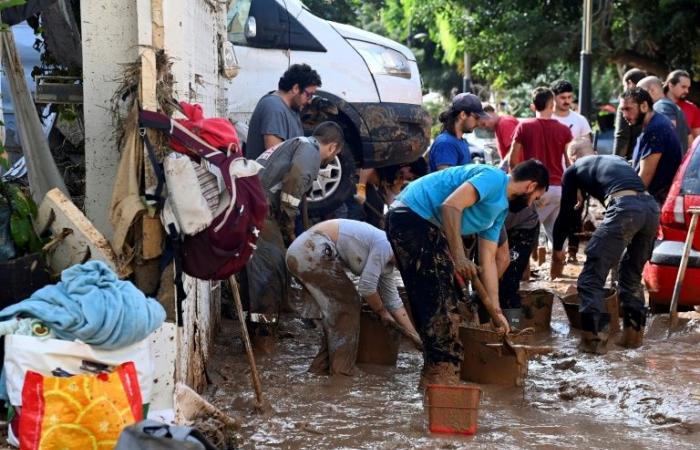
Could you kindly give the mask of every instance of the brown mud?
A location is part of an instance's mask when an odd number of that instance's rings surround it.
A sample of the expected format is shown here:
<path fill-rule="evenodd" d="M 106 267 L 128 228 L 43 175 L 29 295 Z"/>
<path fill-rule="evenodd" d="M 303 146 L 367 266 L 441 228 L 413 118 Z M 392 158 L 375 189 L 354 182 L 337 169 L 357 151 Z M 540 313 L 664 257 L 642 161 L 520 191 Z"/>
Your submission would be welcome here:
<path fill-rule="evenodd" d="M 560 301 L 554 301 L 550 333 L 538 334 L 535 344 L 554 346 L 554 352 L 531 359 L 523 388 L 480 384 L 483 394 L 479 408 L 478 430 L 475 436 L 466 437 L 431 434 L 427 432 L 427 415 L 422 394 L 416 390 L 422 365 L 422 356 L 407 342 L 402 342 L 396 367 L 362 365 L 356 376 L 331 378 L 307 373 L 307 369 L 317 350 L 319 330 L 307 329 L 298 318 L 284 317 L 281 325 L 295 336 L 279 342 L 277 354 L 257 358 L 264 391 L 274 410 L 270 416 L 253 414 L 253 397 L 249 373 L 235 321 L 224 321 L 207 371 L 213 382 L 206 397 L 225 411 L 244 417 L 240 442 L 243 448 L 279 448 L 292 449 L 358 448 L 375 449 L 432 448 L 455 449 L 470 446 L 504 449 L 535 448 L 578 448 L 597 449 L 620 448 L 700 448 L 700 319 L 688 320 L 667 340 L 663 316 L 651 319 L 644 345 L 640 349 L 626 350 L 611 344 L 609 354 L 602 356 L 585 355 L 577 351 L 578 331 L 571 330 Z M 567 266 L 567 275 L 560 283 L 540 282 L 523 285 L 526 289 L 551 288 L 560 296 L 567 295 L 580 267 Z"/>

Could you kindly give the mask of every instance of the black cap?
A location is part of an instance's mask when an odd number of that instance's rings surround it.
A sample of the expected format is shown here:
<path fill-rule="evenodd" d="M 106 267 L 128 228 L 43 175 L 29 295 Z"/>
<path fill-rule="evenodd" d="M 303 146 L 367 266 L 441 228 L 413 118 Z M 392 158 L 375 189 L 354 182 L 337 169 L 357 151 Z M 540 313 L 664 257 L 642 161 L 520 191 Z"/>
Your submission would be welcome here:
<path fill-rule="evenodd" d="M 487 115 L 484 111 L 480 99 L 476 95 L 469 93 L 460 93 L 454 97 L 451 105 L 451 109 L 458 111 L 463 111 L 469 113 L 474 113 L 481 117 L 487 117 Z"/>

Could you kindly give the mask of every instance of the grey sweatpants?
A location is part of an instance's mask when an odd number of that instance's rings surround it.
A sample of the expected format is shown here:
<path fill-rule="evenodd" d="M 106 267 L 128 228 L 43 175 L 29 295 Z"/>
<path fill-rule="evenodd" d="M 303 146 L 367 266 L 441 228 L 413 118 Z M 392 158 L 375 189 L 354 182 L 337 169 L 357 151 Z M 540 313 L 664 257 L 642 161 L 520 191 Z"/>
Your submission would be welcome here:
<path fill-rule="evenodd" d="M 355 286 L 346 274 L 344 265 L 338 256 L 335 244 L 326 234 L 308 230 L 298 237 L 288 249 L 286 259 L 289 270 L 305 287 L 320 310 L 323 334 L 320 350 L 309 368 L 309 372 L 348 375 L 353 375 L 357 355 L 359 336 L 361 300 Z"/>

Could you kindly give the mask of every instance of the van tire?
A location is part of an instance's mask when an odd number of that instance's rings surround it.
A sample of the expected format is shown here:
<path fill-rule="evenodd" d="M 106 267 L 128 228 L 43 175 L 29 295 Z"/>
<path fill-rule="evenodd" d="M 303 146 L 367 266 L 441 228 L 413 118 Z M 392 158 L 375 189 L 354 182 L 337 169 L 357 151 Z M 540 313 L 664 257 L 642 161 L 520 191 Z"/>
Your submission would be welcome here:
<path fill-rule="evenodd" d="M 344 146 L 344 150 L 337 156 L 337 160 L 329 164 L 325 169 L 327 172 L 331 172 L 331 178 L 339 177 L 339 180 L 332 186 L 328 186 L 328 190 L 333 192 L 324 196 L 321 192 L 321 174 L 325 170 L 322 168 L 317 180 L 318 182 L 314 182 L 313 193 L 307 197 L 309 216 L 318 216 L 322 217 L 334 213 L 347 199 L 353 195 L 355 191 L 354 181 L 355 163 L 354 158 L 347 141 Z"/>

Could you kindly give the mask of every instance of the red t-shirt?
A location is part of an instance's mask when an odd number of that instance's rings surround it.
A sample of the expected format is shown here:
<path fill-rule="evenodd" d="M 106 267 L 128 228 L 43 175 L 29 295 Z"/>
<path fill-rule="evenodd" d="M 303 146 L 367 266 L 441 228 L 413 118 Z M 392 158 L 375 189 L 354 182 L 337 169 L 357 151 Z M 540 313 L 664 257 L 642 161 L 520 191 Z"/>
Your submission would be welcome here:
<path fill-rule="evenodd" d="M 513 140 L 521 144 L 523 148 L 522 155 L 522 160 L 537 159 L 541 161 L 549 171 L 550 185 L 560 186 L 564 167 L 563 158 L 567 144 L 573 139 L 570 129 L 564 125 L 553 119 L 533 118 L 519 123 L 514 133 Z"/>
<path fill-rule="evenodd" d="M 685 100 L 682 100 L 676 103 L 680 107 L 684 114 L 687 122 L 690 129 L 700 128 L 700 109 L 696 105 L 689 101 Z"/>
<path fill-rule="evenodd" d="M 510 149 L 512 142 L 514 132 L 519 122 L 514 116 L 505 115 L 500 117 L 495 128 L 495 134 L 497 142 L 497 149 L 501 157 L 504 158 Z"/>

